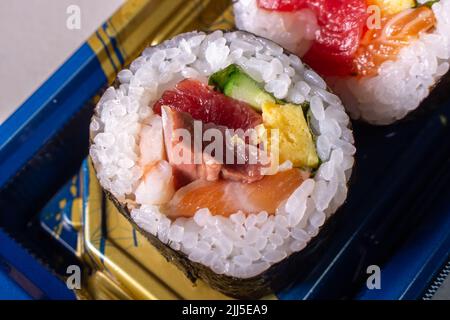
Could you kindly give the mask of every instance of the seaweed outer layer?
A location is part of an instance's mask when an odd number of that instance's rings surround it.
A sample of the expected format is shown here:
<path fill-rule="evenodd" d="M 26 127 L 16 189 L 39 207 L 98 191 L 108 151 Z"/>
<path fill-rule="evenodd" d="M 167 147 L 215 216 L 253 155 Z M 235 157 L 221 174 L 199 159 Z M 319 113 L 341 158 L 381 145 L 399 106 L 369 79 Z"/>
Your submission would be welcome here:
<path fill-rule="evenodd" d="M 141 228 L 137 225 L 131 217 L 130 212 L 127 206 L 119 201 L 108 191 L 104 190 L 106 195 L 114 204 L 119 211 L 132 225 L 139 232 L 163 255 L 166 260 L 175 264 L 194 284 L 197 279 L 201 279 L 214 289 L 219 291 L 226 295 L 238 299 L 258 299 L 281 290 L 296 280 L 306 276 L 325 247 L 323 244 L 327 242 L 335 227 L 338 215 L 335 214 L 327 220 L 326 224 L 321 229 L 318 235 L 311 240 L 306 248 L 301 251 L 292 254 L 283 260 L 271 266 L 259 275 L 249 278 L 242 279 L 225 275 L 216 274 L 213 270 L 203 264 L 191 261 L 183 252 L 174 250 L 168 245 L 163 243 L 155 236 Z"/>
<path fill-rule="evenodd" d="M 338 214 L 345 202 L 341 205 L 331 217 L 327 218 L 324 225 L 320 227 L 318 235 L 312 238 L 303 250 L 293 253 L 281 261 L 272 265 L 266 270 L 256 276 L 249 278 L 239 278 L 216 273 L 210 268 L 200 263 L 192 261 L 183 252 L 172 249 L 169 245 L 162 242 L 155 236 L 141 228 L 131 217 L 130 211 L 126 204 L 121 202 L 110 192 L 102 187 L 107 198 L 112 201 L 118 210 L 131 224 L 141 234 L 163 255 L 166 260 L 175 264 L 195 286 L 196 279 L 201 279 L 214 289 L 228 296 L 238 299 L 259 299 L 284 289 L 296 281 L 304 279 L 313 268 L 326 246 L 342 215 Z M 271 40 L 246 31 L 240 30 L 238 32 L 250 34 L 269 42 L 276 43 Z M 177 36 L 162 43 L 151 47 L 157 47 L 167 41 L 171 42 L 176 40 Z M 90 131 L 90 146 L 93 142 L 93 133 Z M 283 48 L 284 54 L 294 54 L 288 50 Z M 347 182 L 348 187 L 353 179 L 353 174 Z M 305 68 L 312 70 L 310 66 L 302 62 Z M 326 91 L 333 93 L 328 85 Z M 352 129 L 352 125 L 350 121 L 347 128 Z M 233 30 L 221 30 L 225 33 Z M 94 173 L 97 171 L 93 162 Z M 117 78 L 113 85 L 118 84 Z M 94 116 L 98 111 L 96 106 Z M 213 33 L 211 32 L 203 32 L 206 34 Z"/>

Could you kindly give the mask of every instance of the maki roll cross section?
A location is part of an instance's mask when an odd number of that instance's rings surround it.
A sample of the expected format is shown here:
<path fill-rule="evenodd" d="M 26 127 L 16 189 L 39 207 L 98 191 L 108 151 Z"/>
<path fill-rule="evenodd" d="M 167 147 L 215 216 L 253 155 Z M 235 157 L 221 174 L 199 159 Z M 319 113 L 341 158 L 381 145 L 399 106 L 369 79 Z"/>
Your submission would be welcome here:
<path fill-rule="evenodd" d="M 98 104 L 91 122 L 91 138 L 90 155 L 100 184 L 122 213 L 164 256 L 182 269 L 191 280 L 202 278 L 214 288 L 230 296 L 242 298 L 258 298 L 289 283 L 286 270 L 295 270 L 296 254 L 305 249 L 346 199 L 348 182 L 353 166 L 355 149 L 349 119 L 339 98 L 328 91 L 324 80 L 297 57 L 271 41 L 243 31 L 228 32 L 216 31 L 209 34 L 198 32 L 185 33 L 146 50 L 128 68 L 118 73 L 120 85 L 107 89 Z"/>

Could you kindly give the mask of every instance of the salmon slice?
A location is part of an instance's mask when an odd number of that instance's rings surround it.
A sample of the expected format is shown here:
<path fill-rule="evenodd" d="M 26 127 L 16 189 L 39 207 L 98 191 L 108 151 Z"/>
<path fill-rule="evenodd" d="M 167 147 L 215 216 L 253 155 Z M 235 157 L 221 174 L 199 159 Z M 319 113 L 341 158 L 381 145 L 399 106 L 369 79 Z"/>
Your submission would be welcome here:
<path fill-rule="evenodd" d="M 208 208 L 213 215 L 222 215 L 227 217 L 232 214 L 240 210 L 247 214 L 256 213 L 263 211 L 274 214 L 277 207 L 293 193 L 310 174 L 297 169 L 292 169 L 269 176 L 266 176 L 261 180 L 249 184 L 226 180 L 211 181 L 201 180 L 197 180 L 178 190 L 170 202 L 165 205 L 161 208 L 164 213 L 171 218 L 186 217 L 192 217 L 198 209 L 204 208 Z"/>
<path fill-rule="evenodd" d="M 426 6 L 422 6 L 417 8 L 405 10 L 397 14 L 382 18 L 381 28 L 375 29 L 369 29 L 362 38 L 354 60 L 355 68 L 358 76 L 373 76 L 377 74 L 380 65 L 384 62 L 390 60 L 395 60 L 400 50 L 411 42 L 419 37 L 421 33 L 431 30 L 436 24 L 436 19 L 432 10 Z"/>

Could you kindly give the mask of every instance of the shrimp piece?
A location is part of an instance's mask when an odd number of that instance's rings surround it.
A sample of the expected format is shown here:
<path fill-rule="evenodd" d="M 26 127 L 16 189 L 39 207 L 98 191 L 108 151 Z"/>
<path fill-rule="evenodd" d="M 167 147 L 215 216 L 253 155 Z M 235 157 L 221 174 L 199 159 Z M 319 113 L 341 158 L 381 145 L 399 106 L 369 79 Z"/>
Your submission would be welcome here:
<path fill-rule="evenodd" d="M 150 165 L 145 168 L 144 176 L 142 180 L 135 191 L 136 201 L 141 204 L 154 205 L 160 205 L 170 201 L 175 192 L 175 186 L 172 166 L 166 160 L 159 160 Z"/>
<path fill-rule="evenodd" d="M 152 115 L 149 119 L 146 124 L 144 124 L 141 130 L 140 135 L 139 149 L 140 151 L 140 164 L 142 168 L 157 161 L 162 160 L 166 160 L 166 155 L 163 136 L 163 128 L 161 116 L 157 115 Z"/>

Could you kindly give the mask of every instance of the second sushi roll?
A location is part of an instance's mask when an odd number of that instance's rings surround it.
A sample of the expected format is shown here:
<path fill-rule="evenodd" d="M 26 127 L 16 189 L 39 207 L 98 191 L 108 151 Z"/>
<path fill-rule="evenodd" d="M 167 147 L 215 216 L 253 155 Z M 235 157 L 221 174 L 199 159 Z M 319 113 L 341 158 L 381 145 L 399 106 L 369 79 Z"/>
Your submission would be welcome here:
<path fill-rule="evenodd" d="M 302 251 L 344 202 L 354 161 L 355 146 L 349 119 L 339 98 L 328 91 L 325 82 L 297 57 L 271 41 L 242 31 L 228 32 L 217 31 L 212 33 L 194 32 L 180 35 L 157 46 L 147 48 L 128 68 L 118 73 L 119 86 L 108 88 L 98 104 L 91 125 L 90 155 L 101 185 L 124 215 L 169 259 L 178 265 L 191 279 L 202 278 L 216 289 L 234 297 L 256 298 L 271 292 L 277 275 L 287 270 L 279 268 L 281 260 L 288 262 L 295 252 Z"/>
<path fill-rule="evenodd" d="M 279 43 L 298 55 L 316 71 L 325 78 L 333 90 L 340 96 L 353 118 L 362 119 L 373 124 L 386 125 L 403 118 L 410 112 L 418 107 L 449 69 L 450 55 L 450 0 L 421 1 L 407 0 L 239 0 L 233 5 L 237 27 L 268 38 Z"/>

